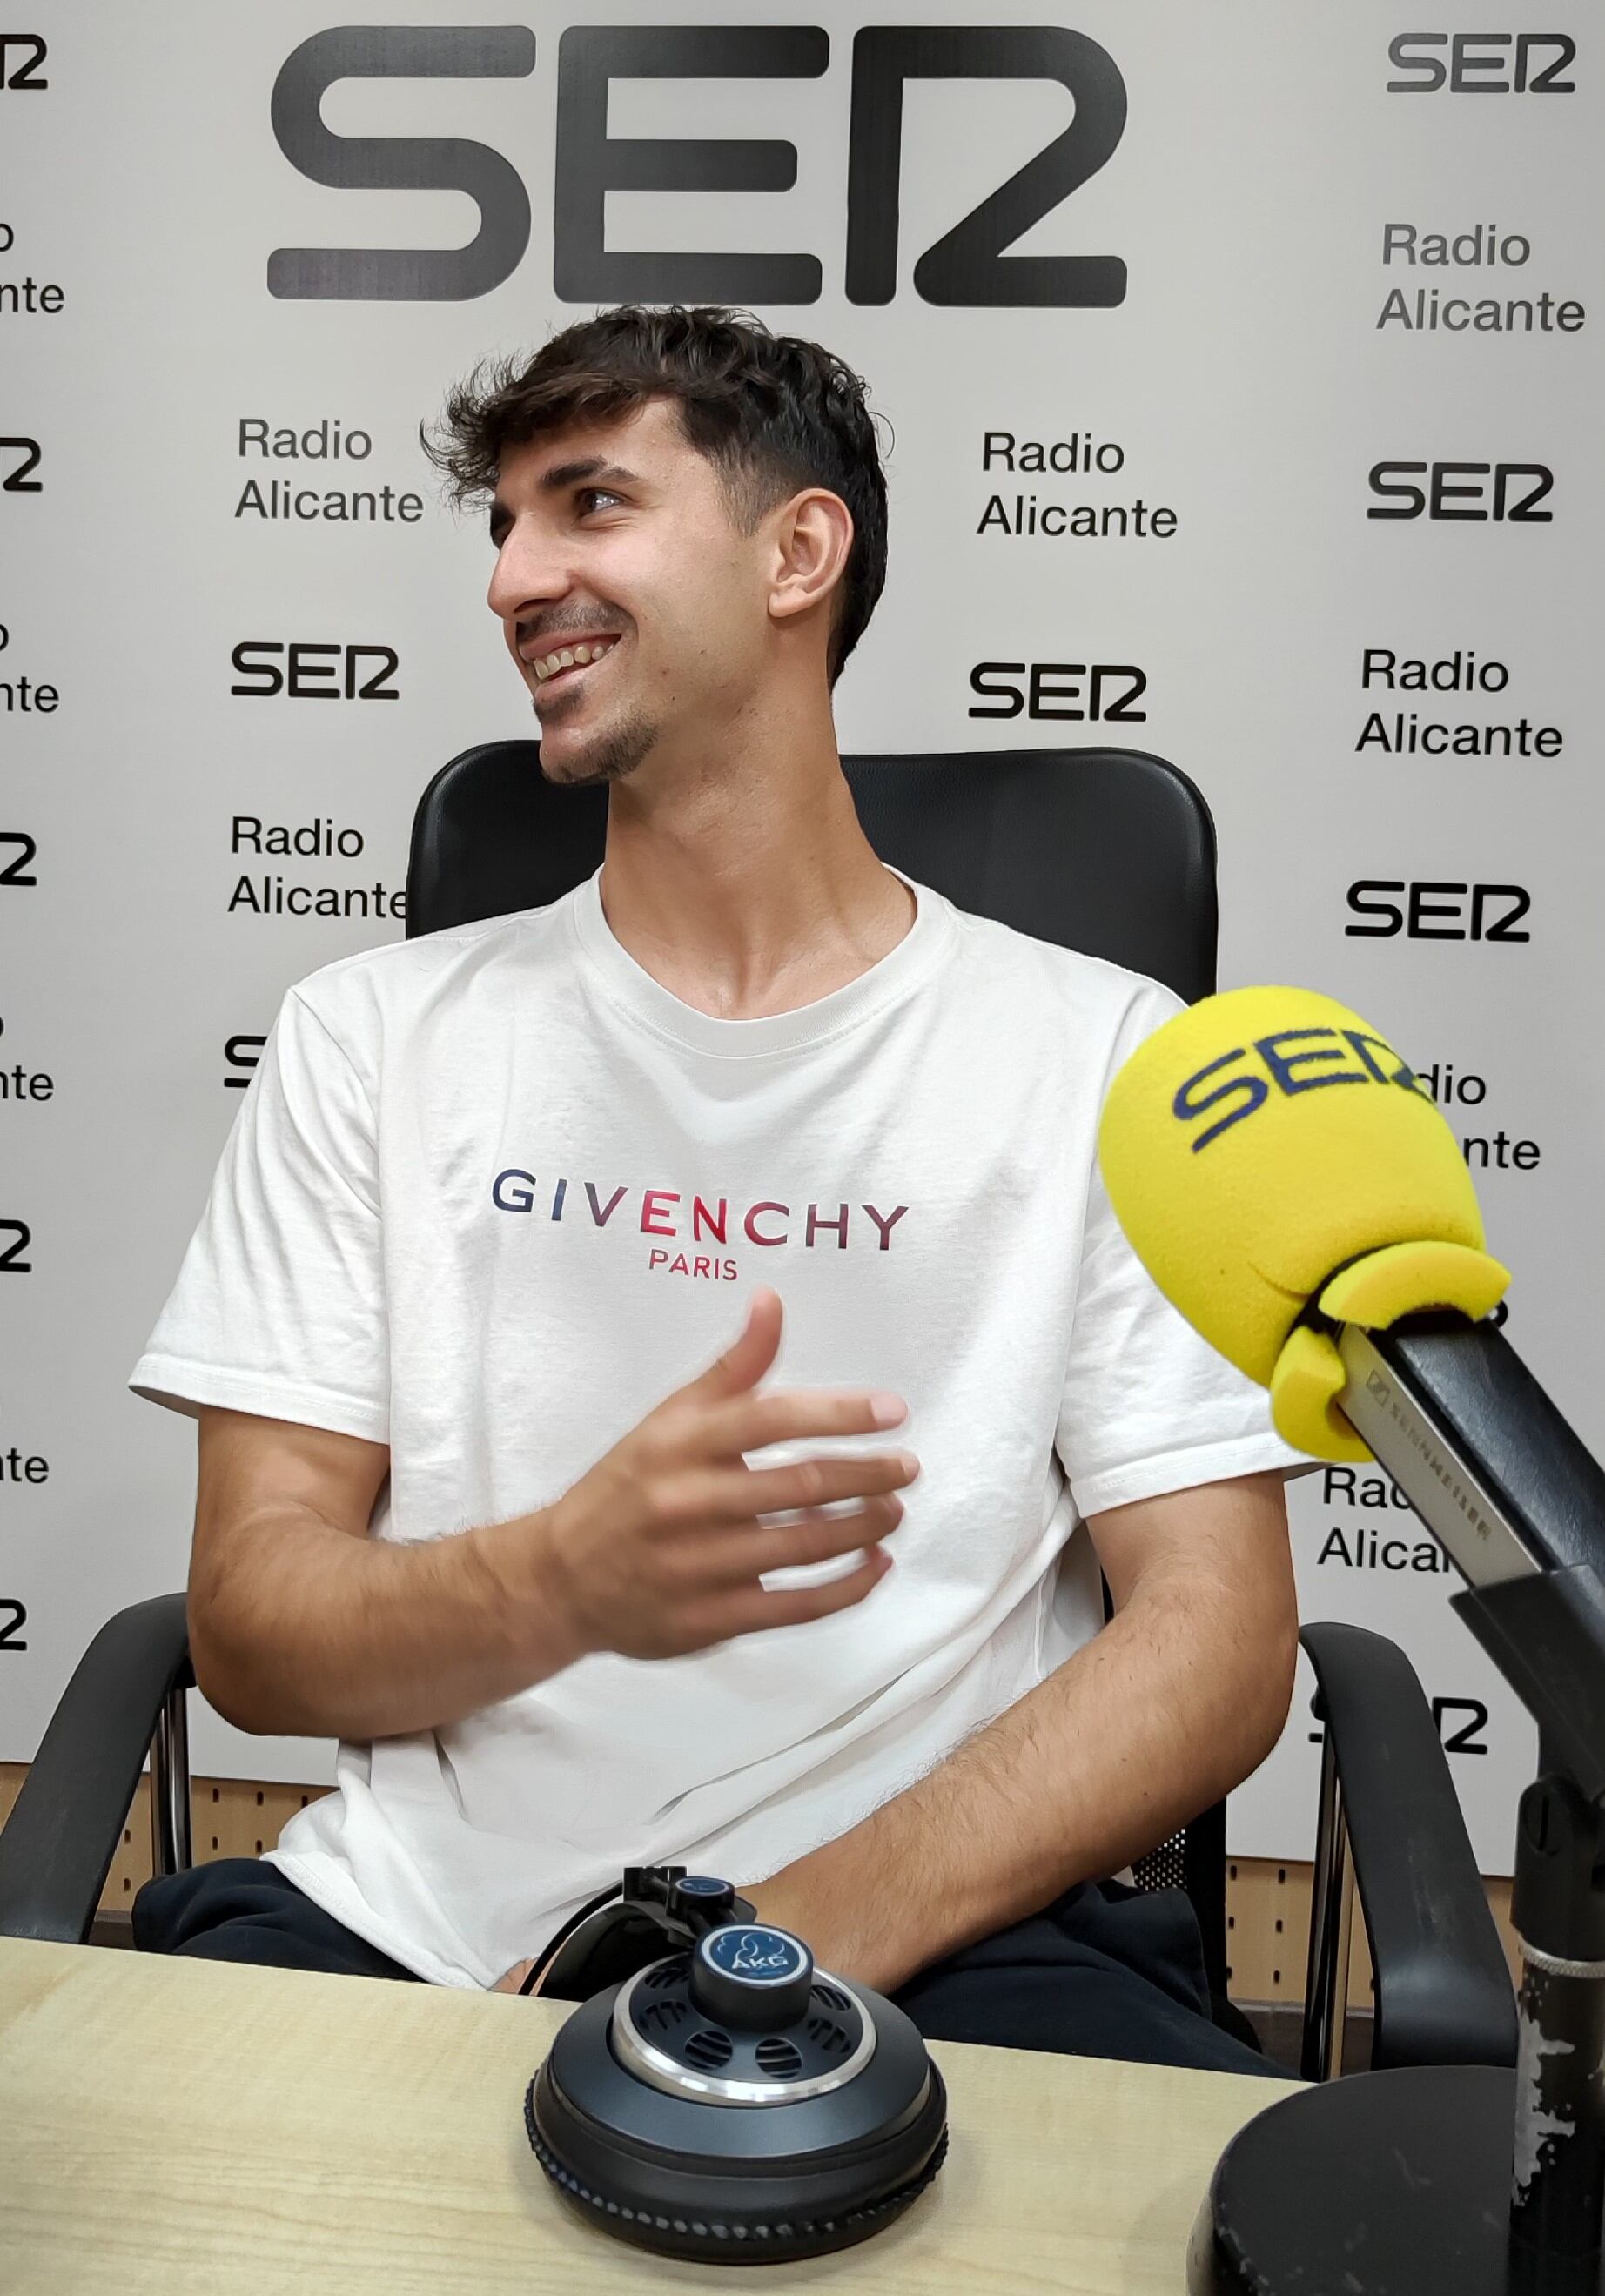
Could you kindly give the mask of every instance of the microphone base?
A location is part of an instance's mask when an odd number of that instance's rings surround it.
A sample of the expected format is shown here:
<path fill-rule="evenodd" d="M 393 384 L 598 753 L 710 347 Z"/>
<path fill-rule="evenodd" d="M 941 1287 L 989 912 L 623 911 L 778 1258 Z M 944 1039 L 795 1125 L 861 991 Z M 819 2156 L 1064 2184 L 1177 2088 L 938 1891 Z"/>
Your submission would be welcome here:
<path fill-rule="evenodd" d="M 1187 2258 L 1189 2296 L 1605 2296 L 1598 2224 L 1578 2238 L 1579 2253 L 1567 2257 L 1511 2243 L 1510 2225 L 1517 2075 L 1498 2066 L 1402 2068 L 1346 2077 L 1292 2093 L 1244 2126 L 1224 2152 L 1193 2228 Z"/>

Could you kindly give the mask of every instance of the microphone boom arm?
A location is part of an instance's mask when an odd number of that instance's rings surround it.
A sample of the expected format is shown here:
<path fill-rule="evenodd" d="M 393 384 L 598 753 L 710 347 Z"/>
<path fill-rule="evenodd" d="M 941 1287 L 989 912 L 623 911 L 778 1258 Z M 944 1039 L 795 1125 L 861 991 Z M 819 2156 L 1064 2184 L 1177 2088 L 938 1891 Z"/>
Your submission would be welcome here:
<path fill-rule="evenodd" d="M 1492 1322 L 1437 1309 L 1405 1316 L 1381 1331 L 1343 1324 L 1335 1333 L 1347 1379 L 1338 1406 L 1469 1582 L 1450 1602 L 1533 1716 L 1540 1732 L 1540 1774 L 1520 1799 L 1511 1916 L 1523 1954 L 1510 2229 L 1515 2245 L 1557 2261 L 1596 2253 L 1605 2227 L 1605 1473 Z"/>

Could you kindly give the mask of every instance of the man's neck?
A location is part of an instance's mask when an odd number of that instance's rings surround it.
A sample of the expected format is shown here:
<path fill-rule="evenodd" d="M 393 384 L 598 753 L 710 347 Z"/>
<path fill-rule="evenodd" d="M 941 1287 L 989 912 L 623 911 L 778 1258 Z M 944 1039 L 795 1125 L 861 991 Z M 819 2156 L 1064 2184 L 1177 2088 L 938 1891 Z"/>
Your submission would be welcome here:
<path fill-rule="evenodd" d="M 798 1009 L 853 981 L 890 953 L 913 926 L 917 903 L 905 884 L 882 863 L 864 836 L 838 759 L 807 803 L 790 802 L 778 820 L 725 804 L 716 816 L 667 828 L 644 820 L 615 783 L 610 792 L 606 856 L 601 880 L 603 914 L 615 939 L 659 984 L 700 1012 L 722 1020 L 763 1018 Z"/>

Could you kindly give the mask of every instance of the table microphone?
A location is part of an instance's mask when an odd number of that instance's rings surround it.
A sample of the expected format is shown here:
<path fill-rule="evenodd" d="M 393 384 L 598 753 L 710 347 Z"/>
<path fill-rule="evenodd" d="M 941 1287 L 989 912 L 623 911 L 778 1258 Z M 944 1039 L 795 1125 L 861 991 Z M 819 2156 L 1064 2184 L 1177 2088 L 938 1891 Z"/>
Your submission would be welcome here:
<path fill-rule="evenodd" d="M 1539 1723 L 1542 1773 L 1520 1800 L 1511 1915 L 1523 1950 L 1515 2066 L 1440 2065 L 1370 2071 L 1294 2093 L 1248 2123 L 1221 2157 L 1188 2254 L 1193 2295 L 1539 2296 L 1599 2296 L 1605 2272 L 1605 1473 L 1502 1335 L 1508 1270 L 1487 1252 L 1475 1192 L 1454 1133 L 1418 1076 L 1391 1043 L 1342 1004 L 1298 987 L 1253 987 L 1212 996 L 1176 1014 L 1143 1041 L 1112 1081 L 1100 1123 L 1099 1165 L 1116 1218 L 1158 1289 L 1230 1363 L 1269 1390 L 1274 1426 L 1297 1448 L 1335 1462 L 1374 1458 L 1390 1473 L 1468 1582 L 1450 1601 Z"/>
<path fill-rule="evenodd" d="M 542 1997 L 580 1999 L 525 2094 L 525 2129 L 537 2161 L 568 2203 L 602 2231 L 663 2255 L 714 2264 L 759 2264 L 815 2257 L 857 2243 L 892 2223 L 933 2181 L 947 2152 L 946 2091 L 940 2073 L 909 2014 L 873 1988 L 818 1969 L 804 1940 L 760 1919 L 728 1880 L 666 1866 L 626 1869 L 622 1883 L 580 1910 L 539 1957 Z"/>

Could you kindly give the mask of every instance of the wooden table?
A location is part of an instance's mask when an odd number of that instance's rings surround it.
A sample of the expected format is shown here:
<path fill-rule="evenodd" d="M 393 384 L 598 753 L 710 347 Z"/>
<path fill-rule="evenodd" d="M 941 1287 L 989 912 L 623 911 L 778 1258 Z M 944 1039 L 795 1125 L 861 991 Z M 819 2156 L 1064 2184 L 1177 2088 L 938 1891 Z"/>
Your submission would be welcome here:
<path fill-rule="evenodd" d="M 522 2096 L 572 2003 L 0 1938 L 0 2283 L 8 2296 L 135 2291 L 250 2296 L 515 2291 L 521 2296 L 695 2287 L 727 2296 L 805 2284 L 869 2295 L 1179 2296 L 1189 2232 L 1220 2150 L 1240 2125 L 1289 2091 L 1257 2079 L 935 2041 L 929 2045 L 949 2089 L 950 2153 L 931 2186 L 888 2229 L 832 2256 L 756 2267 L 721 2267 L 655 2257 L 592 2227 L 546 2183 L 523 2128 Z"/>

